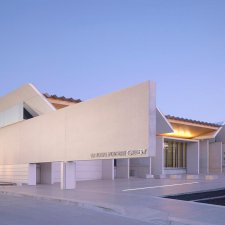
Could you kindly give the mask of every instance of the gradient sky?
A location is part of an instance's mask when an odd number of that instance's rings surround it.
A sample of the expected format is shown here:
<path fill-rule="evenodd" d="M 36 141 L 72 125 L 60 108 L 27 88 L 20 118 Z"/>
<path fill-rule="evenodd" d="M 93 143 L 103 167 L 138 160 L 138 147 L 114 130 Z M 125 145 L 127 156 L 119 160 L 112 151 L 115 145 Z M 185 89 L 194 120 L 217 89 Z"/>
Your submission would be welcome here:
<path fill-rule="evenodd" d="M 225 0 L 75 0 L 71 1 L 63 0 L 0 0 L 0 96 L 5 94 L 25 83 L 34 83 L 40 91 L 69 97 L 80 98 L 84 100 L 120 89 L 147 80 L 155 80 L 157 84 L 157 104 L 163 113 L 200 120 L 212 122 L 225 121 Z"/>

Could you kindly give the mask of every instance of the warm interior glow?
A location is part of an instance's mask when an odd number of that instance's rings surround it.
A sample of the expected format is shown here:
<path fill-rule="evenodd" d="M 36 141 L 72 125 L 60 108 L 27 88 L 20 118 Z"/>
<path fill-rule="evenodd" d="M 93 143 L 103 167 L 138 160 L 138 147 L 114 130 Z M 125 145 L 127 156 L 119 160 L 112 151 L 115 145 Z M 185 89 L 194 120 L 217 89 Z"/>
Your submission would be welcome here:
<path fill-rule="evenodd" d="M 178 129 L 174 129 L 174 132 L 172 133 L 167 133 L 163 135 L 167 136 L 171 136 L 174 137 L 172 136 L 177 137 L 188 138 L 192 138 L 195 136 L 188 130 Z"/>

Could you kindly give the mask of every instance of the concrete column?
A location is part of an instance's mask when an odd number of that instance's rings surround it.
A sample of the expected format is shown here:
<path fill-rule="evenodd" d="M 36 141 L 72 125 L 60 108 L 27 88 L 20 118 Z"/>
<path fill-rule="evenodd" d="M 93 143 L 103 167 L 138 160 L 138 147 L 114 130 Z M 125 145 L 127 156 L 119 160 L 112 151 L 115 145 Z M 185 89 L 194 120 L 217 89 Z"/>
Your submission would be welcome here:
<path fill-rule="evenodd" d="M 152 174 L 158 176 L 163 175 L 164 173 L 164 138 L 160 136 L 159 135 L 156 139 L 156 153 L 155 157 L 152 157 Z"/>
<path fill-rule="evenodd" d="M 36 164 L 29 164 L 28 167 L 28 185 L 36 185 Z"/>
<path fill-rule="evenodd" d="M 221 173 L 222 171 L 222 161 L 223 159 L 222 142 L 217 142 L 213 143 L 210 143 L 209 146 L 209 172 L 214 173 Z"/>
<path fill-rule="evenodd" d="M 187 144 L 187 174 L 199 174 L 199 142 L 190 142 L 188 143 Z"/>
<path fill-rule="evenodd" d="M 102 179 L 105 179 L 114 180 L 114 160 L 112 159 L 108 159 L 106 160 L 102 160 Z"/>
<path fill-rule="evenodd" d="M 71 161 L 72 162 L 61 162 L 61 189 L 74 189 L 76 187 L 75 170 L 75 162 Z"/>
<path fill-rule="evenodd" d="M 200 173 L 207 174 L 209 173 L 209 141 L 207 140 L 203 140 L 199 142 L 200 146 L 200 150 L 199 148 L 200 152 L 199 151 L 200 158 Z"/>
<path fill-rule="evenodd" d="M 117 159 L 116 172 L 116 178 L 125 178 L 129 179 L 129 159 Z"/>

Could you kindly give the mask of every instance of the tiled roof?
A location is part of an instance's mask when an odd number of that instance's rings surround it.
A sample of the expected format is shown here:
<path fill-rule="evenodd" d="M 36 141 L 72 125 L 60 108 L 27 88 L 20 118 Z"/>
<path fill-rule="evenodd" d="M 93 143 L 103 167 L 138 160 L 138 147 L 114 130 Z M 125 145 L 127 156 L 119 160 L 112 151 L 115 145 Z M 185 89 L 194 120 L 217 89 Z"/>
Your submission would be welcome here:
<path fill-rule="evenodd" d="M 196 124 L 208 126 L 217 127 L 221 127 L 222 125 L 216 123 L 212 123 L 200 121 L 190 119 L 178 117 L 173 116 L 169 115 L 166 115 L 167 120 L 168 119 L 182 121 Z"/>
<path fill-rule="evenodd" d="M 79 103 L 83 101 L 81 99 L 67 98 L 63 96 L 60 96 L 60 97 L 56 95 L 50 95 L 47 93 L 42 94 L 47 98 L 51 98 L 60 100 L 72 102 L 77 103 Z"/>

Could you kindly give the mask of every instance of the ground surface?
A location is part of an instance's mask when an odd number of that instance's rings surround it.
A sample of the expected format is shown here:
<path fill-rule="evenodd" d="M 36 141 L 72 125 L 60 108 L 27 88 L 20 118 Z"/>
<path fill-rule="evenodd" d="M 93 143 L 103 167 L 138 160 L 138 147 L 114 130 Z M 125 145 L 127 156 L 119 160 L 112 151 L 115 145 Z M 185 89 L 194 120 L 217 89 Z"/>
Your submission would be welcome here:
<path fill-rule="evenodd" d="M 3 225 L 147 225 L 147 223 L 134 220 L 135 219 L 130 219 L 119 216 L 106 213 L 98 212 L 94 210 L 87 209 L 81 208 L 71 204 L 66 204 L 61 202 L 57 202 L 42 200 L 38 200 L 33 198 L 27 197 L 16 197 L 5 195 L 0 195 L 0 224 Z"/>
<path fill-rule="evenodd" d="M 124 216 L 131 219 L 127 224 L 141 224 L 145 222 L 156 225 L 166 225 L 170 224 L 175 225 L 224 225 L 225 217 L 225 206 L 220 206 L 207 204 L 190 201 L 184 201 L 173 199 L 161 198 L 164 196 L 204 191 L 208 191 L 225 188 L 225 176 L 223 173 L 218 179 L 214 180 L 196 179 L 192 180 L 178 179 L 180 180 L 169 179 L 118 179 L 113 181 L 107 180 L 77 182 L 76 190 L 60 190 L 60 184 L 50 185 L 44 185 L 30 186 L 26 185 L 18 186 L 4 186 L 0 187 L 0 193 L 9 195 L 20 196 L 29 196 L 35 199 L 53 201 L 72 202 L 82 207 L 90 207 L 96 210 L 108 209 L 115 214 Z M 64 217 L 67 217 L 66 211 L 58 209 L 49 211 L 43 205 L 43 213 L 40 211 L 37 218 L 41 217 L 42 213 L 46 219 L 56 216 L 53 212 L 59 215 L 59 219 L 56 218 L 60 225 L 71 225 L 68 223 L 61 223 L 60 220 L 66 212 Z M 93 219 L 88 220 L 88 225 L 96 224 L 99 225 L 109 225 L 126 224 L 126 222 L 116 222 L 110 219 L 106 219 L 105 216 L 114 216 L 102 214 L 104 215 L 98 222 Z M 31 213 L 31 215 L 26 215 L 26 208 L 20 215 L 30 216 L 29 219 L 32 219 L 32 211 L 36 217 L 36 210 L 29 211 L 33 207 L 27 207 L 28 214 Z M 17 212 L 12 203 L 8 206 L 8 210 Z M 48 225 L 57 225 L 57 223 L 50 223 L 49 221 Z M 37 225 L 46 225 L 41 222 Z M 4 225 L 0 220 L 0 225 Z M 71 204 L 68 208 L 69 213 Z M 72 221 L 76 220 L 75 216 Z M 3 218 L 1 213 L 0 218 Z M 140 222 L 136 223 L 137 219 Z M 14 225 L 13 223 L 8 225 Z M 17 223 L 15 225 L 21 225 Z M 0 209 L 2 210 L 1 204 Z M 72 210 L 71 215 L 73 215 Z M 33 225 L 33 223 L 28 224 Z"/>

